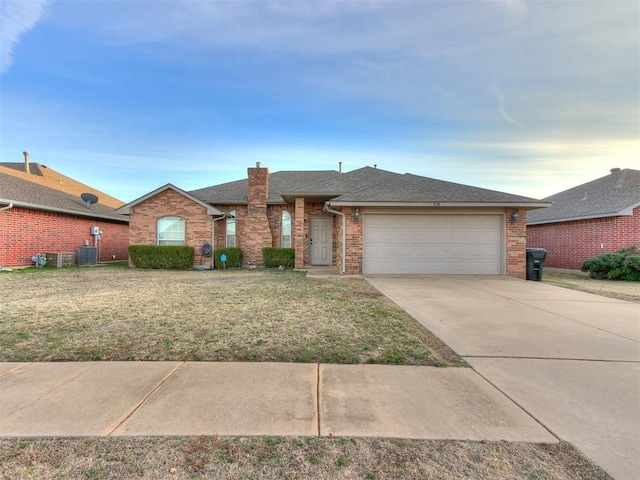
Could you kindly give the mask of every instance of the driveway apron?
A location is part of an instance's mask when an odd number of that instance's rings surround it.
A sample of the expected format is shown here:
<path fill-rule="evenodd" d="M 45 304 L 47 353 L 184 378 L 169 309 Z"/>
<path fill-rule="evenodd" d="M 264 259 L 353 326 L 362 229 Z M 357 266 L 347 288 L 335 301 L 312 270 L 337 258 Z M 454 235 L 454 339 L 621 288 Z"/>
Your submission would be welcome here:
<path fill-rule="evenodd" d="M 636 479 L 640 468 L 640 307 L 636 304 L 534 282 L 505 277 L 455 276 L 370 276 L 368 281 L 456 351 L 482 376 L 558 436 L 576 446 L 617 479 Z"/>

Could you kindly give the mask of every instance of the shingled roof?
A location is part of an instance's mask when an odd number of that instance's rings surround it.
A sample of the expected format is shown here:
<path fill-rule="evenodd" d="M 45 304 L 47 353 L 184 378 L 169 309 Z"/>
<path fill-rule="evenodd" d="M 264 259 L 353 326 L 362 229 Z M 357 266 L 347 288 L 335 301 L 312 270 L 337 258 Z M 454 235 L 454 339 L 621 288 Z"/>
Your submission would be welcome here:
<path fill-rule="evenodd" d="M 83 193 L 91 193 L 98 196 L 101 204 L 116 208 L 124 205 L 124 202 L 118 199 L 56 171 L 44 165 L 33 162 L 29 164 L 29 173 L 25 169 L 25 163 L 21 162 L 0 162 L 0 173 L 1 173 L 67 193 L 73 195 L 79 195 Z"/>
<path fill-rule="evenodd" d="M 472 204 L 528 206 L 543 207 L 546 203 L 536 199 L 445 181 L 414 175 L 408 173 L 403 175 L 397 175 L 382 183 L 342 195 L 331 201 L 332 205 L 358 205 L 394 203 L 399 204 L 436 204 L 443 205 L 447 204 L 458 205 Z"/>
<path fill-rule="evenodd" d="M 290 191 L 304 185 L 322 180 L 339 173 L 335 171 L 283 171 L 271 173 L 269 177 L 269 195 L 267 201 L 268 204 L 282 204 L 287 203 L 281 196 L 282 192 Z M 221 205 L 246 204 L 248 192 L 248 179 L 239 180 L 196 190 L 190 191 L 188 193 L 201 200 L 207 203 Z"/>
<path fill-rule="evenodd" d="M 350 172 L 326 171 L 283 171 L 270 174 L 268 204 L 277 204 L 292 203 L 299 196 L 318 201 L 330 201 L 331 205 L 379 205 L 392 204 L 417 205 L 449 204 L 457 206 L 482 204 L 488 206 L 513 206 L 538 208 L 548 206 L 550 203 L 531 198 L 408 174 L 401 174 L 370 167 L 364 167 Z M 244 179 L 188 192 L 193 196 L 208 204 L 223 205 L 246 204 L 248 179 Z"/>
<path fill-rule="evenodd" d="M 527 214 L 527 225 L 539 224 L 627 215 L 631 215 L 634 208 L 640 206 L 640 171 L 631 169 L 612 169 L 609 175 L 597 179 L 543 199 L 554 203 L 547 209 L 533 211 Z"/>
<path fill-rule="evenodd" d="M 99 202 L 88 207 L 79 195 L 75 195 L 51 188 L 16 177 L 0 171 L 0 203 L 4 206 L 9 203 L 14 206 L 37 210 L 48 211 L 101 219 L 114 220 L 128 224 L 128 217 L 116 214 L 115 209 Z"/>

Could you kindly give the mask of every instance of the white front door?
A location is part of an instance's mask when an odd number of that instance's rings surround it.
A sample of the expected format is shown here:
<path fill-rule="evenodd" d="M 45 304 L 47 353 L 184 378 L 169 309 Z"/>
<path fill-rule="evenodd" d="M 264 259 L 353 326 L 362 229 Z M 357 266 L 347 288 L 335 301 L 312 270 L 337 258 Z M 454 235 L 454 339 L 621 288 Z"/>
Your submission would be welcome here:
<path fill-rule="evenodd" d="M 331 265 L 332 255 L 332 218 L 310 218 L 310 261 L 311 265 Z"/>

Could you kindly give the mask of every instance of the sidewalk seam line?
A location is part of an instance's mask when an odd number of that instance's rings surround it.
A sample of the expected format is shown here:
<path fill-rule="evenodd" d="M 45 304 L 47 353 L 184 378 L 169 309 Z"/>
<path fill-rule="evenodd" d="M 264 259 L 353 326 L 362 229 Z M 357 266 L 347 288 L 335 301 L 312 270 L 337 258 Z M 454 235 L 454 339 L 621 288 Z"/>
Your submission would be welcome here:
<path fill-rule="evenodd" d="M 320 438 L 321 436 L 321 419 L 320 414 L 321 416 L 320 407 L 320 363 L 316 363 L 316 400 L 317 422 L 317 437 Z"/>
<path fill-rule="evenodd" d="M 560 442 L 563 442 L 563 439 L 540 420 L 530 412 L 522 405 L 513 398 L 502 389 L 500 388 L 486 377 L 479 372 L 471 365 L 471 369 L 488 383 L 501 393 L 523 411 L 531 418 Z"/>
<path fill-rule="evenodd" d="M 169 372 L 149 393 L 144 396 L 142 400 L 137 403 L 126 416 L 105 434 L 104 436 L 108 437 L 112 436 L 113 432 L 123 425 L 136 411 L 146 403 L 148 399 L 152 396 L 171 378 L 186 364 L 186 361 L 183 361 Z"/>

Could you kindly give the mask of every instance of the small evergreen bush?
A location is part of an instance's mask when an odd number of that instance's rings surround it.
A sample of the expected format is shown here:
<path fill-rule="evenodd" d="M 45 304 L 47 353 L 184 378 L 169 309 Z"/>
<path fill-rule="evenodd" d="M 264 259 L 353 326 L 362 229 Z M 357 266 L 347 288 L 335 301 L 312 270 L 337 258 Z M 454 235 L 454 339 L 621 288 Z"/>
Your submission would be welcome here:
<path fill-rule="evenodd" d="M 242 249 L 238 247 L 219 247 L 214 250 L 214 264 L 215 268 L 219 269 L 228 268 L 238 268 L 242 266 Z M 220 259 L 221 255 L 226 255 L 226 261 L 224 264 Z"/>
<path fill-rule="evenodd" d="M 631 281 L 640 281 L 640 254 L 635 245 L 621 250 L 615 253 L 607 253 L 593 257 L 585 261 L 581 266 L 581 270 L 589 273 L 590 277 L 597 279 L 626 280 Z"/>
<path fill-rule="evenodd" d="M 193 247 L 189 246 L 165 245 L 129 245 L 128 252 L 132 262 L 135 267 L 147 269 L 180 269 L 184 270 L 193 268 L 195 252 Z"/>
<path fill-rule="evenodd" d="M 295 264 L 295 248 L 286 248 L 264 247 L 262 250 L 262 254 L 264 266 L 268 268 L 289 267 L 293 268 Z"/>

